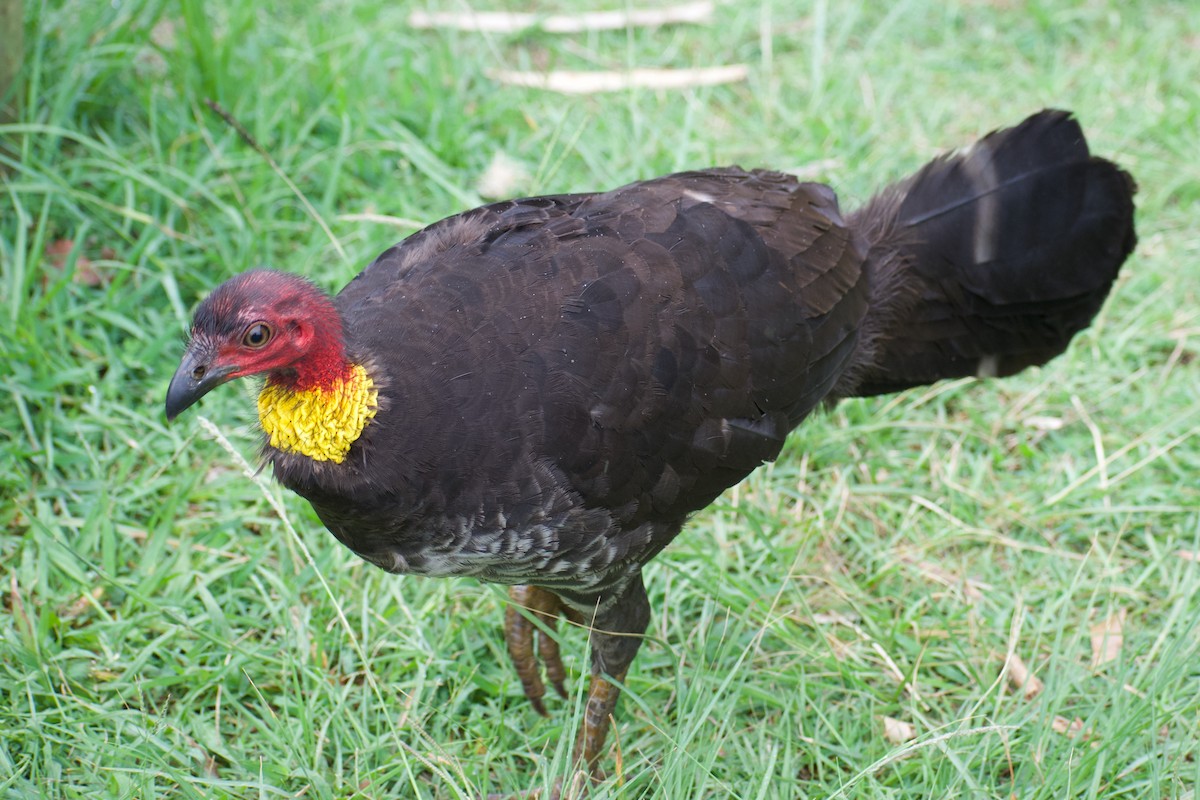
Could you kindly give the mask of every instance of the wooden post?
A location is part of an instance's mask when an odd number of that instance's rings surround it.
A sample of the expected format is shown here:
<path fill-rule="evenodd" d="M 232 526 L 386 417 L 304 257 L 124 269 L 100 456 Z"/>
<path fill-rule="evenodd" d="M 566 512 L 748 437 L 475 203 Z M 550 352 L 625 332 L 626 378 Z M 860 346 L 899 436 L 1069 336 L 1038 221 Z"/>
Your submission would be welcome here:
<path fill-rule="evenodd" d="M 24 35 L 23 0 L 0 0 L 0 123 L 17 120 L 21 93 L 15 78 L 21 67 L 24 53 Z"/>

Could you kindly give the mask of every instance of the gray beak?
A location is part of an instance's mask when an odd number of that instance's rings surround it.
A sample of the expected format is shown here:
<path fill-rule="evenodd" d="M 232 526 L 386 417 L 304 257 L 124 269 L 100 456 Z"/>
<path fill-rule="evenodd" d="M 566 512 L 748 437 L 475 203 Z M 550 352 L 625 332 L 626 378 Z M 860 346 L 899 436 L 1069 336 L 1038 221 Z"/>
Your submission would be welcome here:
<path fill-rule="evenodd" d="M 211 363 L 212 357 L 207 348 L 196 347 L 194 342 L 184 356 L 169 385 L 166 397 L 165 410 L 168 421 L 172 420 L 211 390 L 231 379 L 230 375 L 235 369 L 233 365 L 215 366 Z"/>

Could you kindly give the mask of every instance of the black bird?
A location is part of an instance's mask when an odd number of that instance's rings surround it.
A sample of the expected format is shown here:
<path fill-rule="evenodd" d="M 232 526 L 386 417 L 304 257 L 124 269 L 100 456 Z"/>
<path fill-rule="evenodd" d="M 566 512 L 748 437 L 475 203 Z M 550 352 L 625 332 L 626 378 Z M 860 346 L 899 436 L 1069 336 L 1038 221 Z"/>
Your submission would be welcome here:
<path fill-rule="evenodd" d="M 477 208 L 433 224 L 383 253 L 334 298 L 294 275 L 259 269 L 230 278 L 197 308 L 186 354 L 167 391 L 166 414 L 172 419 L 221 382 L 249 375 L 266 375 L 257 406 L 265 436 L 263 456 L 283 484 L 309 500 L 328 530 L 361 557 L 391 572 L 434 576 L 461 575 L 512 585 L 505 636 L 525 693 L 541 714 L 545 689 L 533 642 L 550 681 L 562 694 L 564 674 L 556 643 L 515 608 L 522 605 L 552 626 L 560 614 L 592 628 L 591 683 L 575 757 L 595 770 L 620 689 L 651 615 L 640 570 L 677 535 L 688 517 L 779 452 L 788 433 L 819 405 L 965 376 L 1006 376 L 1058 356 L 1095 315 L 1134 245 L 1134 180 L 1111 162 L 1091 156 L 1078 123 L 1065 111 L 1043 111 L 958 153 L 944 155 L 843 217 L 832 189 L 776 172 L 728 168 L 679 173 L 603 192 L 518 199 Z"/>

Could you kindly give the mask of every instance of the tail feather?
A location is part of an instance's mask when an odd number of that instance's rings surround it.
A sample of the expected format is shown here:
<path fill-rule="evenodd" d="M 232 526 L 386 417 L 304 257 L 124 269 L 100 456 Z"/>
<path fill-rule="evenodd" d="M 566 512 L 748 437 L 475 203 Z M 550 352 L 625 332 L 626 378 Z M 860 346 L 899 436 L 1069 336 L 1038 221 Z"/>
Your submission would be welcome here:
<path fill-rule="evenodd" d="M 848 221 L 870 241 L 868 263 L 874 277 L 873 299 L 858 365 L 838 394 L 868 396 L 967 375 L 1004 376 L 1044 363 L 1064 351 L 1073 336 L 1092 322 L 1135 243 L 1132 177 L 1110 162 L 1091 156 L 1079 124 L 1065 111 L 1041 111 L 1015 127 L 991 133 L 966 151 L 938 158 L 909 178 L 882 191 Z"/>

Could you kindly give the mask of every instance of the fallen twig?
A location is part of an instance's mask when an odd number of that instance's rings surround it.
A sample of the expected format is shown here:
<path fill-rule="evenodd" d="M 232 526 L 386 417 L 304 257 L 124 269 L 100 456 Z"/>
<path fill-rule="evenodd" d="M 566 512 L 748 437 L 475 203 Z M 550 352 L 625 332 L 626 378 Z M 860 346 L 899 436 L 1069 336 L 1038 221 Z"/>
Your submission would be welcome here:
<path fill-rule="evenodd" d="M 711 22 L 715 4 L 707 0 L 668 7 L 587 12 L 571 15 L 555 14 L 547 15 L 524 12 L 499 12 L 477 11 L 432 12 L 421 10 L 412 11 L 407 22 L 411 27 L 423 29 L 437 28 L 494 33 L 514 33 L 536 28 L 551 33 L 576 33 L 589 31 L 618 30 L 634 27 L 655 27 L 671 24 L 705 24 Z"/>
<path fill-rule="evenodd" d="M 623 71 L 566 71 L 534 72 L 507 70 L 493 70 L 488 73 L 491 78 L 504 84 L 543 89 L 568 94 L 588 94 L 636 88 L 651 89 L 679 89 L 744 81 L 750 72 L 745 64 L 728 65 L 687 69 L 660 69 L 642 68 Z"/>

